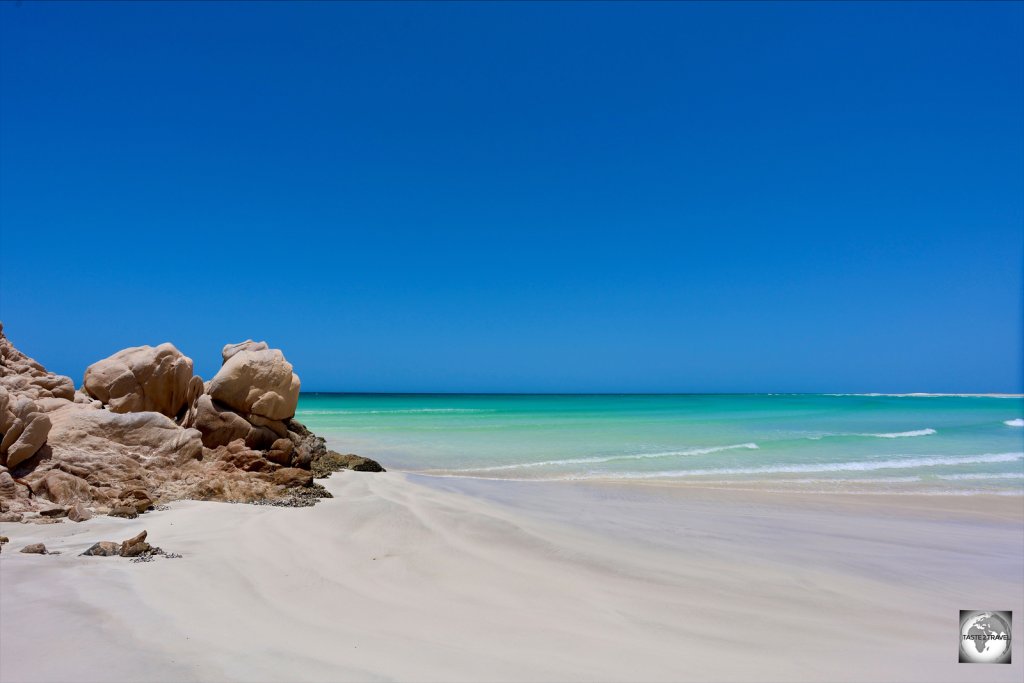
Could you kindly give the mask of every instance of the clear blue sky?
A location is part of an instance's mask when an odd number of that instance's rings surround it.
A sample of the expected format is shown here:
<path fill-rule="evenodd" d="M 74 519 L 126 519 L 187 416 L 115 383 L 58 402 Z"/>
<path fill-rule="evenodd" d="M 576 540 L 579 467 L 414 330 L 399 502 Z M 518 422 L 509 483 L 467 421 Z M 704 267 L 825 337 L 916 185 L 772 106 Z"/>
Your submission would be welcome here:
<path fill-rule="evenodd" d="M 0 4 L 0 316 L 15 343 L 51 368 L 80 380 L 86 365 L 125 346 L 174 341 L 208 378 L 218 368 L 221 345 L 252 336 L 283 348 L 311 391 L 1021 391 L 1024 233 L 1024 5 L 1017 3 L 420 4 L 42 3 Z"/>

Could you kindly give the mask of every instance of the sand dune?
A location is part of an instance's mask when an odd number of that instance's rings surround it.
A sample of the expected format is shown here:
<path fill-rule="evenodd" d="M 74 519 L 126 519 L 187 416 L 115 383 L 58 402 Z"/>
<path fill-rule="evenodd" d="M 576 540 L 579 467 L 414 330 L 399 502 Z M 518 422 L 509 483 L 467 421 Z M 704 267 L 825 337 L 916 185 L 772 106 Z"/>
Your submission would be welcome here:
<path fill-rule="evenodd" d="M 4 681 L 391 681 L 962 680 L 977 672 L 956 663 L 958 609 L 1007 609 L 1024 614 L 1022 502 L 1018 499 L 993 500 L 989 514 L 943 505 L 941 501 L 872 503 L 821 496 L 810 502 L 791 496 L 646 489 L 559 484 L 549 485 L 437 481 L 398 474 L 339 473 L 326 482 L 336 497 L 304 510 L 183 501 L 131 521 L 106 517 L 81 524 L 0 525 L 0 532 L 13 538 L 0 557 L 0 677 Z M 151 542 L 185 557 L 133 564 L 121 558 L 90 558 L 77 555 L 98 539 L 120 540 L 146 528 Z M 1020 680 L 1024 648 L 1014 635 L 1015 663 L 984 668 L 985 680 Z M 19 555 L 18 547 L 39 540 L 60 556 Z M 975 497 L 972 509 L 989 505 Z"/>

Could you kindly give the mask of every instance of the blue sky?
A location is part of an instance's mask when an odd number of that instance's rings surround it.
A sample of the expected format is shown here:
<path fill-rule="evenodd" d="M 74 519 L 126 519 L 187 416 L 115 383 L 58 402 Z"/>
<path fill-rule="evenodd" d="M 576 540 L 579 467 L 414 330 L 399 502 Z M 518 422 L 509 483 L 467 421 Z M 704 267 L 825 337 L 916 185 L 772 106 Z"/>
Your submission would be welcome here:
<path fill-rule="evenodd" d="M 311 391 L 1022 391 L 1021 300 L 1024 241 L 1024 5 L 1017 3 L 524 3 L 0 4 L 0 316 L 11 340 L 52 369 L 80 379 L 86 365 L 125 346 L 173 341 L 210 377 L 224 343 L 251 337 L 282 347 Z"/>

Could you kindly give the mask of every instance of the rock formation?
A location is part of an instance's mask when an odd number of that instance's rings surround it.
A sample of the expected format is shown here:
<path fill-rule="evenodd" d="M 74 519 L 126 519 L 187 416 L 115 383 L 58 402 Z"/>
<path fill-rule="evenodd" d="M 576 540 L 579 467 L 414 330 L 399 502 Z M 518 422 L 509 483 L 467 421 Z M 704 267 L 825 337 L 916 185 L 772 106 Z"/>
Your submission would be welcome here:
<path fill-rule="evenodd" d="M 7 388 L 0 386 L 0 465 L 10 468 L 14 468 L 37 453 L 46 441 L 51 427 L 51 421 L 42 411 L 39 405 L 24 395 L 12 395 Z"/>
<path fill-rule="evenodd" d="M 0 386 L 6 389 L 12 394 L 33 400 L 55 398 L 73 400 L 75 392 L 73 381 L 68 377 L 57 375 L 46 371 L 44 367 L 15 348 L 6 337 L 2 323 L 0 323 Z"/>
<path fill-rule="evenodd" d="M 115 413 L 154 411 L 172 418 L 177 417 L 187 405 L 201 393 L 203 384 L 201 378 L 193 377 L 193 362 L 169 342 L 155 347 L 145 346 L 127 348 L 86 368 L 82 390 L 87 396 L 97 399 Z"/>
<path fill-rule="evenodd" d="M 325 441 L 294 420 L 300 381 L 281 351 L 251 340 L 223 347 L 221 369 L 207 385 L 193 373 L 193 362 L 170 343 L 125 349 L 88 367 L 81 390 L 76 393 L 70 378 L 54 375 L 13 347 L 0 327 L 0 520 L 68 516 L 77 521 L 89 518 L 94 512 L 134 518 L 160 502 L 186 498 L 243 502 L 272 501 L 289 495 L 289 491 L 311 485 L 313 478 L 340 469 L 381 470 L 377 462 L 327 451 Z"/>

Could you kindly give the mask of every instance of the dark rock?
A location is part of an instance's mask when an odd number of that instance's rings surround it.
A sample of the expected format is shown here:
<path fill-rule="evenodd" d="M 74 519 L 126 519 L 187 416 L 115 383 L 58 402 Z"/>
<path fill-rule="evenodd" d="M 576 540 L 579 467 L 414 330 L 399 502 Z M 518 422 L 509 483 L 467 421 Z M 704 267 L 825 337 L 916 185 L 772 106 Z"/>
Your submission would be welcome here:
<path fill-rule="evenodd" d="M 328 476 L 333 472 L 346 469 L 350 470 L 372 472 L 382 472 L 386 471 L 379 463 L 371 459 L 352 454 L 340 454 L 333 451 L 328 451 L 323 455 L 317 458 L 311 463 L 311 469 L 315 476 L 319 478 Z"/>
<path fill-rule="evenodd" d="M 111 541 L 101 541 L 96 543 L 81 554 L 87 556 L 115 556 L 120 554 L 121 550 L 121 544 Z"/>
<path fill-rule="evenodd" d="M 65 507 L 58 505 L 45 505 L 39 510 L 39 514 L 44 517 L 54 518 L 65 517 L 68 512 Z"/>
<path fill-rule="evenodd" d="M 287 465 L 290 463 L 295 444 L 290 440 L 285 438 L 281 438 L 275 440 L 265 455 L 266 459 L 281 465 Z"/>

